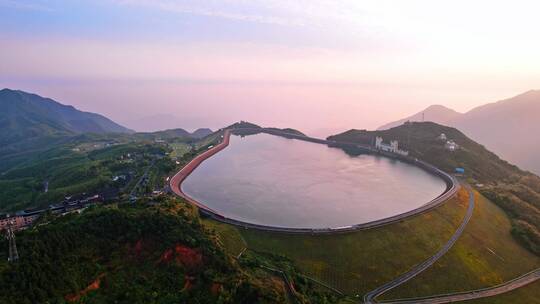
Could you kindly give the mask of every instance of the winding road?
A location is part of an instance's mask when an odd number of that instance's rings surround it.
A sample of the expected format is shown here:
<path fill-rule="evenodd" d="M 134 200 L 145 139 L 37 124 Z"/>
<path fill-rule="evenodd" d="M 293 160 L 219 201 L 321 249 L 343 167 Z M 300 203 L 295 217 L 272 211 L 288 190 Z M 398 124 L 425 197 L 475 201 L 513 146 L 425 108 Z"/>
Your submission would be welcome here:
<path fill-rule="evenodd" d="M 459 227 L 451 238 L 436 254 L 425 261 L 415 266 L 410 271 L 368 293 L 364 297 L 364 303 L 406 304 L 439 304 L 456 302 L 489 297 L 512 291 L 534 282 L 540 279 L 540 269 L 536 269 L 519 277 L 512 280 L 496 286 L 471 291 L 443 294 L 425 297 L 402 299 L 377 302 L 375 298 L 386 292 L 406 282 L 422 272 L 431 266 L 441 257 L 446 254 L 462 234 L 473 214 L 474 206 L 475 202 L 474 197 L 474 193 L 468 184 L 466 187 L 469 194 L 469 205 L 465 216 Z"/>
<path fill-rule="evenodd" d="M 412 269 L 393 280 L 383 285 L 368 293 L 364 297 L 364 303 L 376 303 L 375 298 L 392 289 L 410 280 L 434 264 L 439 259 L 448 252 L 462 234 L 473 214 L 475 203 L 474 194 L 470 186 L 466 186 L 469 194 L 469 205 L 463 221 L 450 239 L 437 253 L 421 263 L 413 267 Z"/>
<path fill-rule="evenodd" d="M 439 304 L 456 302 L 489 297 L 509 292 L 532 283 L 540 279 L 540 269 L 535 270 L 530 272 L 512 280 L 496 286 L 472 291 L 449 294 L 437 295 L 428 297 L 405 299 L 389 301 L 382 301 L 379 303 L 392 304 Z"/>

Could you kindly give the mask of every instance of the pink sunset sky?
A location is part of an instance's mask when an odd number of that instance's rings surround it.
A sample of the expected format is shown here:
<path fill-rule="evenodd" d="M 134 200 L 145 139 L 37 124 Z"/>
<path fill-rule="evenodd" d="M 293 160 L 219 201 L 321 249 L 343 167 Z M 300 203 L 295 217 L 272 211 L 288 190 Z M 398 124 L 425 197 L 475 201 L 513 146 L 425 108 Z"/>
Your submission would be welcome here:
<path fill-rule="evenodd" d="M 211 1 L 123 0 L 69 1 L 22 1 L 0 0 L 0 86 L 32 92 L 88 111 L 97 112 L 136 130 L 150 130 L 178 127 L 189 129 L 200 127 L 218 128 L 239 120 L 247 120 L 267 126 L 292 127 L 320 136 L 351 128 L 373 128 L 419 111 L 432 104 L 442 104 L 459 111 L 466 111 L 476 106 L 514 96 L 527 90 L 540 88 L 540 31 L 539 4 L 535 1 L 409 1 L 340 1 L 306 0 L 294 1 L 237 0 Z"/>

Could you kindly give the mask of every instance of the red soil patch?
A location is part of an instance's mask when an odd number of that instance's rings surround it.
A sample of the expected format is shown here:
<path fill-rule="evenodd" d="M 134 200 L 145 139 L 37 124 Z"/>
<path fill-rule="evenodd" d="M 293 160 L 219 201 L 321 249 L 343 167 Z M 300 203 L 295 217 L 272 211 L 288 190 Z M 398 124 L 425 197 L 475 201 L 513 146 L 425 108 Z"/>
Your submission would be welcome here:
<path fill-rule="evenodd" d="M 172 249 L 168 249 L 162 254 L 158 263 L 168 263 L 174 260 L 174 261 L 183 265 L 186 269 L 191 270 L 197 269 L 203 265 L 203 257 L 201 253 L 194 249 L 178 244 Z"/>
<path fill-rule="evenodd" d="M 152 253 L 155 248 L 155 243 L 153 240 L 149 239 L 140 239 L 135 242 L 135 244 L 127 244 L 127 252 L 130 257 L 137 259 L 141 259 L 146 257 L 151 253 Z"/>
<path fill-rule="evenodd" d="M 135 250 L 135 254 L 140 255 L 141 251 L 142 252 L 143 245 L 143 241 L 144 240 L 140 239 L 136 242 L 134 249 Z"/>
<path fill-rule="evenodd" d="M 185 282 L 183 287 L 181 291 L 182 292 L 189 290 L 193 287 L 195 278 L 190 276 L 185 275 Z"/>
<path fill-rule="evenodd" d="M 105 275 L 105 273 L 102 273 L 89 285 L 84 289 L 75 294 L 66 295 L 65 297 L 66 301 L 70 302 L 74 302 L 80 300 L 80 298 L 88 293 L 88 292 L 99 289 L 101 284 L 101 280 Z"/>
<path fill-rule="evenodd" d="M 176 257 L 176 261 L 182 263 L 186 268 L 191 269 L 197 268 L 203 265 L 202 256 L 202 254 L 191 248 L 180 245 L 176 245 L 175 248 Z"/>
<path fill-rule="evenodd" d="M 167 249 L 161 256 L 159 261 L 157 262 L 160 263 L 167 263 L 171 261 L 173 257 L 173 250 L 171 249 Z"/>
<path fill-rule="evenodd" d="M 217 283 L 213 283 L 210 290 L 213 295 L 218 295 L 221 291 L 223 286 L 221 285 L 223 284 Z"/>

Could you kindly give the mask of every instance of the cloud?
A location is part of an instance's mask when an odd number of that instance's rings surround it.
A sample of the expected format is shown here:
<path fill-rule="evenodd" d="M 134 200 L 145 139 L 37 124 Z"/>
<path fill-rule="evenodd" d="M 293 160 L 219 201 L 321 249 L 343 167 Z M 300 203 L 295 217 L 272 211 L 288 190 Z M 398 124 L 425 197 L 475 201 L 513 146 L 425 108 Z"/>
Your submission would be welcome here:
<path fill-rule="evenodd" d="M 46 11 L 53 11 L 55 10 L 51 7 L 44 4 L 34 2 L 24 1 L 4 0 L 0 0 L 0 7 L 5 7 L 15 9 L 27 10 Z"/>
<path fill-rule="evenodd" d="M 221 0 L 217 1 L 207 0 L 103 0 L 109 3 L 113 3 L 127 7 L 158 11 L 182 15 L 190 15 L 196 17 L 210 17 L 218 19 L 216 23 L 234 22 L 245 23 L 246 30 L 250 27 L 249 23 L 276 26 L 274 30 L 281 31 L 280 27 L 289 27 L 282 37 L 296 33 L 298 37 L 295 42 L 300 44 L 305 41 L 311 39 L 319 44 L 329 44 L 334 47 L 352 45 L 362 47 L 371 46 L 375 43 L 382 44 L 392 44 L 396 41 L 401 44 L 380 19 L 381 13 L 375 5 L 370 1 L 359 3 L 355 0 L 297 0 L 293 1 L 281 0 Z"/>
<path fill-rule="evenodd" d="M 174 13 L 189 14 L 201 16 L 221 18 L 231 20 L 285 26 L 305 26 L 304 22 L 298 19 L 285 17 L 270 13 L 255 0 L 250 7 L 254 10 L 250 12 L 243 12 L 234 8 L 239 6 L 233 5 L 234 9 L 227 9 L 227 3 L 231 4 L 240 3 L 244 5 L 249 4 L 249 2 L 242 3 L 242 1 L 223 1 L 221 5 L 216 5 L 216 2 L 200 1 L 193 2 L 187 1 L 178 1 L 158 0 L 154 1 L 146 0 L 117 0 L 116 2 L 122 5 L 141 6 Z"/>

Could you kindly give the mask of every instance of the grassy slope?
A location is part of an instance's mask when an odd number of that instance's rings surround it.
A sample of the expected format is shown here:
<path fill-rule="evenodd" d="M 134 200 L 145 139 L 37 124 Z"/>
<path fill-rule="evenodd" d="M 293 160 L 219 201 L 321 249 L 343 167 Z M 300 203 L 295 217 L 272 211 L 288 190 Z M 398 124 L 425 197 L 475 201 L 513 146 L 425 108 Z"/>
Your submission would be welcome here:
<path fill-rule="evenodd" d="M 465 301 L 459 302 L 465 304 L 498 304 L 519 303 L 536 304 L 540 304 L 540 281 L 531 284 L 523 287 L 514 291 L 496 296 L 487 298 L 475 300 Z"/>
<path fill-rule="evenodd" d="M 215 132 L 203 138 L 195 143 L 195 149 L 200 150 L 198 149 L 206 148 L 211 145 L 215 145 L 220 139 L 220 138 L 223 134 L 223 132 Z"/>
<path fill-rule="evenodd" d="M 248 246 L 237 228 L 233 226 L 212 220 L 206 219 L 201 221 L 205 227 L 211 231 L 215 232 L 219 239 L 219 243 L 223 246 L 226 251 L 233 256 L 237 256 Z"/>
<path fill-rule="evenodd" d="M 466 176 L 472 184 L 481 183 L 486 184 L 480 188 L 481 192 L 506 211 L 512 220 L 512 227 L 513 235 L 526 247 L 540 256 L 540 177 L 528 172 L 523 171 L 503 160 L 477 143 L 468 138 L 457 129 L 444 126 L 429 122 L 421 123 L 411 123 L 387 130 L 379 131 L 352 130 L 330 137 L 331 140 L 369 144 L 373 142 L 375 136 L 382 136 L 385 140 L 398 139 L 401 146 L 410 151 L 411 156 L 424 160 L 448 172 L 452 172 L 457 167 L 464 167 Z M 445 151 L 444 142 L 437 139 L 441 133 L 445 133 L 448 139 L 455 141 L 460 147 L 456 152 Z"/>
<path fill-rule="evenodd" d="M 190 152 L 192 148 L 191 145 L 188 144 L 183 142 L 175 142 L 169 145 L 171 147 L 173 151 L 171 152 L 170 157 L 174 159 L 175 158 L 180 158 L 186 154 L 186 153 Z"/>
<path fill-rule="evenodd" d="M 476 204 L 473 216 L 464 233 L 451 250 L 432 267 L 412 280 L 384 295 L 382 299 L 393 299 L 407 297 L 414 297 L 470 290 L 492 286 L 505 282 L 540 266 L 540 259 L 519 245 L 510 234 L 511 222 L 501 209 L 476 192 Z"/>
<path fill-rule="evenodd" d="M 350 295 L 361 294 L 393 278 L 434 253 L 441 245 L 447 241 L 461 221 L 465 212 L 467 197 L 466 192 L 461 192 L 459 199 L 455 198 L 445 204 L 430 212 L 399 223 L 371 230 L 343 234 L 322 236 L 302 235 L 290 235 L 249 230 L 237 229 L 220 224 L 215 227 L 228 227 L 227 230 L 217 230 L 222 235 L 226 235 L 230 238 L 239 231 L 251 250 L 273 253 L 283 255 L 293 260 L 300 270 L 310 276 L 334 287 Z"/>

